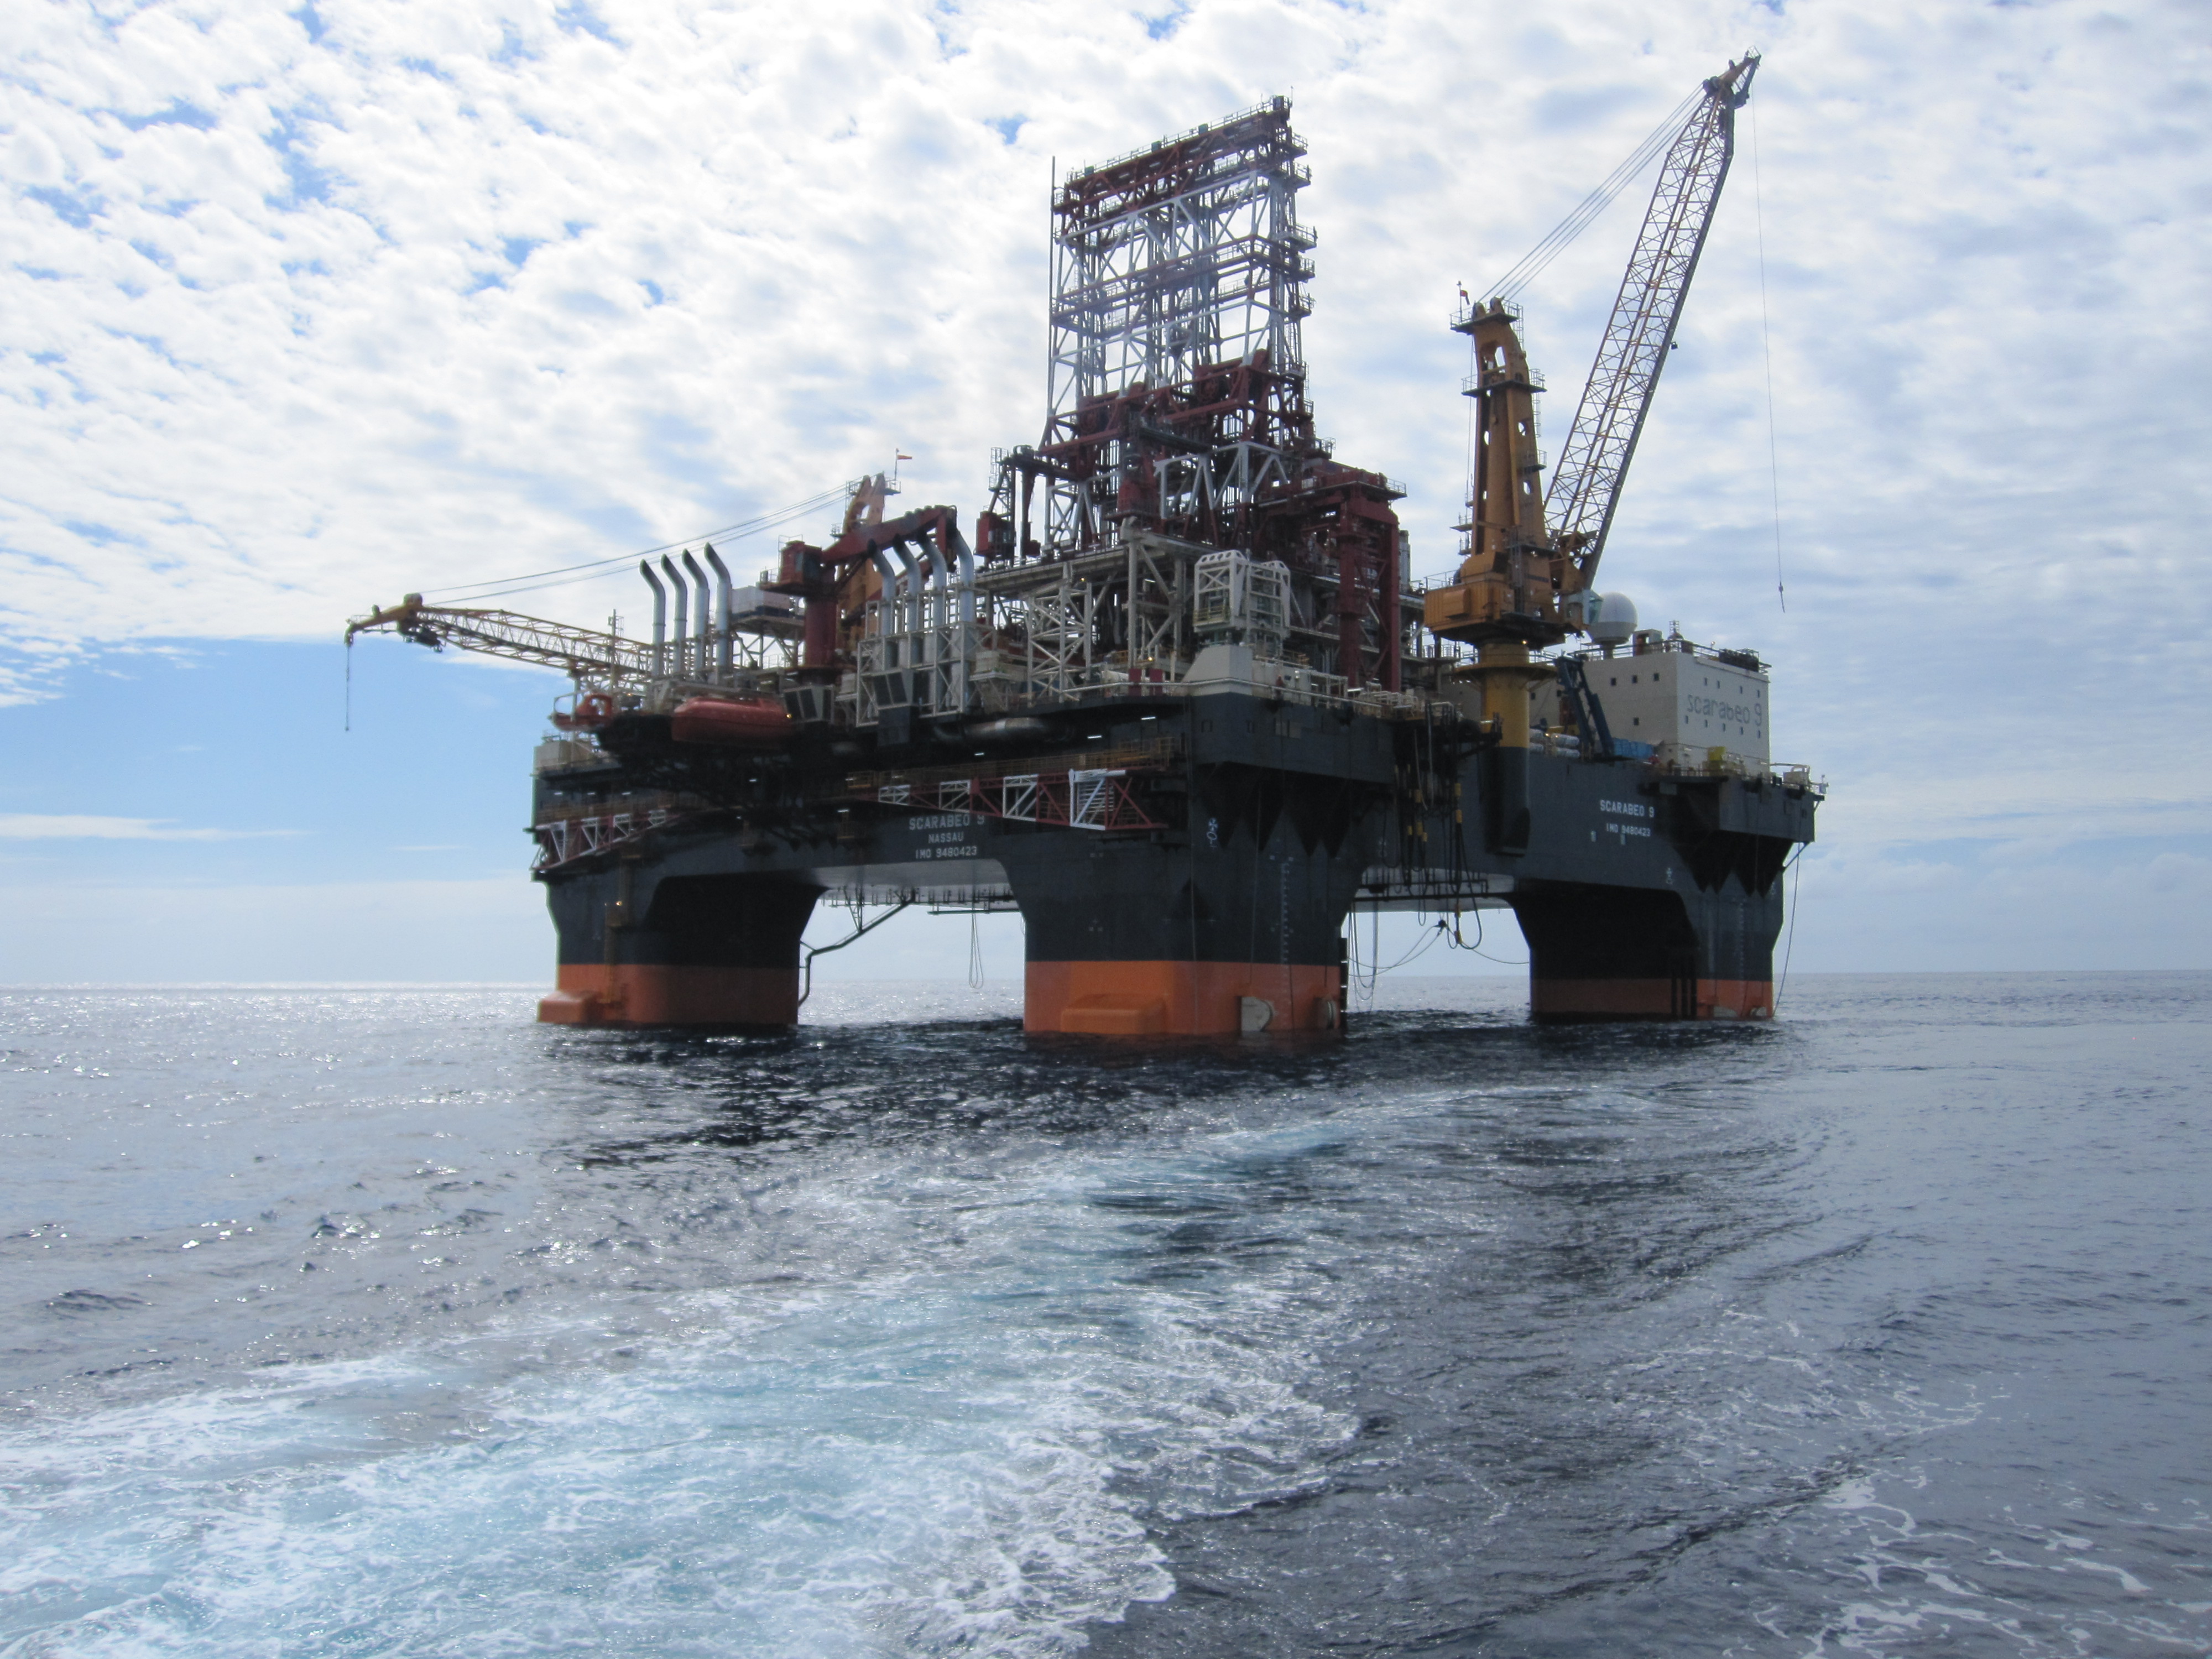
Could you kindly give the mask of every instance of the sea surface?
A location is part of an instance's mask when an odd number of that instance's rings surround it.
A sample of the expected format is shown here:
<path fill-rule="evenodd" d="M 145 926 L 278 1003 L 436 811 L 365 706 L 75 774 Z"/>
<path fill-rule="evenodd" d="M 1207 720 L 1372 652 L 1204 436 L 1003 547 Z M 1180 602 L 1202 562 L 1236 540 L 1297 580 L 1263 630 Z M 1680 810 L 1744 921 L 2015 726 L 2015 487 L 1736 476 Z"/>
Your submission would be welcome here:
<path fill-rule="evenodd" d="M 1025 1041 L 1009 988 L 830 987 L 793 1038 L 643 1036 L 536 1027 L 527 990 L 302 988 L 0 992 L 0 1656 L 1043 1656 L 2207 1655 L 2212 1639 L 2212 975 L 1801 977 L 1774 1026 L 1530 1028 L 1514 980 L 1389 981 L 1342 1044 L 1249 1041 L 1135 1054 L 1092 1041 Z"/>

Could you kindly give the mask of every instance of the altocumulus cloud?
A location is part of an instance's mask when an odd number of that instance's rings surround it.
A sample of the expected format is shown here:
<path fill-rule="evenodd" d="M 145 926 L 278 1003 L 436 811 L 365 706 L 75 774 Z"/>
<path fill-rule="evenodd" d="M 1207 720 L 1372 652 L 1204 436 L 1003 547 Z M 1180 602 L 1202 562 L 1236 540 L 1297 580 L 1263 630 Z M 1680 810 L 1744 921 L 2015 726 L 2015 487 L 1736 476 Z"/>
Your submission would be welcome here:
<path fill-rule="evenodd" d="M 980 505 L 988 448 L 1034 437 L 1042 414 L 1045 199 L 1048 174 L 1291 90 L 1316 178 L 1304 204 L 1322 240 L 1307 344 L 1316 404 L 1343 456 L 1406 479 L 1417 570 L 1447 568 L 1466 462 L 1462 343 L 1442 327 L 1455 289 L 1500 273 L 1698 80 L 1749 43 L 1766 52 L 1734 176 L 1615 532 L 1606 573 L 1656 620 L 1773 655 L 1781 744 L 1836 778 L 1826 833 L 1860 847 L 2046 842 L 2088 801 L 2102 836 L 2163 846 L 2205 803 L 2208 605 L 2199 574 L 2207 502 L 2209 13 L 2197 4 L 1677 4 L 1200 0 L 1174 9 L 1064 3 L 384 6 L 323 0 L 298 9 L 152 3 L 120 15 L 53 3 L 13 19 L 0 376 L 0 611 L 20 695 L 86 641 L 308 636 L 400 590 L 540 568 L 732 522 L 912 452 L 908 498 Z M 1632 196 L 1525 295 L 1532 355 L 1552 373 L 1551 434 L 1564 433 L 1633 227 Z M 581 621 L 635 602 L 620 584 L 548 593 L 540 607 Z M 1770 345 L 1778 468 L 1767 470 Z"/>

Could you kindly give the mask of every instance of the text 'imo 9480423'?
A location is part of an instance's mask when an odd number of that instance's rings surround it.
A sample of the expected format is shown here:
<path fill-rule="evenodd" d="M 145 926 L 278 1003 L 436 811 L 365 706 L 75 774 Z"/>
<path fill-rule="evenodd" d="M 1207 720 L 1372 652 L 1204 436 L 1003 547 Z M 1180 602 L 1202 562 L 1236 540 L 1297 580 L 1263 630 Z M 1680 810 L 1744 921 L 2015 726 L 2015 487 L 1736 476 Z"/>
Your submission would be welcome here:
<path fill-rule="evenodd" d="M 574 682 L 537 756 L 536 859 L 559 935 L 558 978 L 540 1018 L 582 1024 L 789 1026 L 802 1000 L 801 935 L 818 901 L 1018 908 L 1026 926 L 1025 1023 L 1031 1031 L 1140 1036 L 1340 1030 L 1345 1016 L 1346 919 L 1358 909 L 1512 909 L 1530 946 L 1532 1012 L 1540 1019 L 1768 1018 L 1784 865 L 1812 836 L 1820 786 L 1770 759 L 1768 675 L 1758 657 L 1641 628 L 1627 599 L 1596 590 L 1598 560 L 1731 156 L 1734 121 L 1759 62 L 1750 55 L 1705 82 L 1651 142 L 1662 169 L 1612 319 L 1547 493 L 1511 282 L 1455 319 L 1474 345 L 1477 444 L 1456 576 L 1414 592 L 1389 477 L 1340 462 L 1314 431 L 1300 336 L 1313 240 L 1295 214 L 1304 152 L 1281 100 L 1065 179 L 1055 193 L 1049 416 L 1041 441 L 995 456 L 995 490 L 969 541 L 950 506 L 892 514 L 884 474 L 850 485 L 841 532 L 820 546 L 793 541 L 753 586 L 738 587 L 715 548 L 640 566 L 654 605 L 650 641 L 411 597 L 349 626 L 556 665 Z"/>

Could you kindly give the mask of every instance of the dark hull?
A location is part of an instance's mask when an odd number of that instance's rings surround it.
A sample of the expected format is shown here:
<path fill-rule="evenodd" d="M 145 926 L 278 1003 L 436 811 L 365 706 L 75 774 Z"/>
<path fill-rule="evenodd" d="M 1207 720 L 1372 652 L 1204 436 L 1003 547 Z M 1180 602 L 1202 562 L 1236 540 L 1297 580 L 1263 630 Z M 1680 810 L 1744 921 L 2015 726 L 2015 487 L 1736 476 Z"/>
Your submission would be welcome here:
<path fill-rule="evenodd" d="M 1345 919 L 1357 899 L 1452 908 L 1479 896 L 1510 905 L 1531 945 L 1531 1011 L 1538 1019 L 1765 1018 L 1771 1012 L 1771 951 L 1783 918 L 1778 877 L 1793 848 L 1812 838 L 1816 796 L 1764 780 L 1658 777 L 1639 765 L 1487 748 L 1467 722 L 1404 721 L 1226 694 L 1095 706 L 1065 714 L 1034 757 L 999 757 L 975 770 L 1079 766 L 1085 752 L 1144 756 L 1120 769 L 1118 827 L 1091 828 L 939 808 L 972 744 L 957 738 L 882 754 L 860 784 L 822 752 L 771 762 L 698 758 L 666 747 L 539 779 L 539 823 L 610 813 L 649 788 L 679 808 L 666 824 L 542 872 L 560 939 L 559 985 L 540 1017 L 585 1024 L 788 1026 L 797 1018 L 801 933 L 825 891 L 1016 904 L 1026 926 L 1025 1024 L 1031 1031 L 1111 1035 L 1195 1035 L 1337 1029 L 1342 1018 Z"/>

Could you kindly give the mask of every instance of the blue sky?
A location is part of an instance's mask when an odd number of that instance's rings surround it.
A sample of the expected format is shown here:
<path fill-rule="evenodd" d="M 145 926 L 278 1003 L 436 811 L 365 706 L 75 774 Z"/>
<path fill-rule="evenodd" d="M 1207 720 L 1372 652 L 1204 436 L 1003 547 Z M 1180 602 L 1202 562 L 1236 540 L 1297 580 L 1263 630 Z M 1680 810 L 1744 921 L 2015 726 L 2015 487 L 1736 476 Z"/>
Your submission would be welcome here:
<path fill-rule="evenodd" d="M 344 730 L 343 650 L 334 642 L 189 641 L 114 651 L 70 665 L 50 697 L 0 710 L 13 772 L 0 824 L 0 876 L 17 908 L 0 954 L 0 976 L 11 981 L 349 979 L 532 979 L 544 970 L 545 923 L 528 880 L 528 773 L 514 755 L 541 725 L 547 696 L 540 675 L 494 672 L 421 652 L 357 653 L 353 731 Z"/>
<path fill-rule="evenodd" d="M 25 15 L 0 94 L 0 439 L 13 460 L 0 483 L 0 979 L 544 978 L 551 950 L 518 830 L 549 680 L 379 641 L 356 653 L 356 731 L 339 730 L 343 619 L 406 590 L 536 569 L 679 538 L 809 495 L 908 450 L 908 500 L 981 506 L 989 448 L 1035 437 L 1043 398 L 1044 194 L 1049 173 L 1288 91 L 1313 155 L 1304 214 L 1322 237 L 1307 343 L 1315 400 L 1341 455 L 1406 479 L 1417 570 L 1444 569 L 1465 476 L 1464 343 L 1443 327 L 1455 290 L 1502 272 L 1699 79 L 1752 42 L 1766 51 L 1734 174 L 1608 550 L 1606 575 L 1655 619 L 1772 659 L 1779 747 L 1833 782 L 1793 949 L 1797 969 L 2212 966 L 2206 585 L 2212 14 L 2191 4 L 1567 3 L 1551 6 L 1206 0 L 1170 9 L 1034 3 L 576 7 L 464 0 L 441 7 L 46 4 Z M 1549 374 L 1548 444 L 1564 434 L 1641 204 L 1634 191 L 1524 296 L 1531 356 Z M 833 962 L 841 974 L 928 972 L 967 948 L 967 921 L 914 920 Z M 637 603 L 624 579 L 531 596 L 548 614 L 592 621 Z M 986 925 L 994 971 L 1012 974 L 1018 936 L 1003 918 Z"/>

